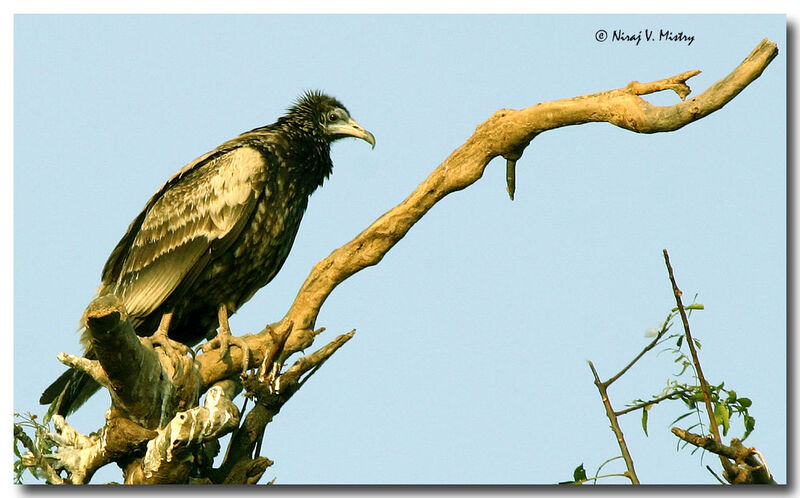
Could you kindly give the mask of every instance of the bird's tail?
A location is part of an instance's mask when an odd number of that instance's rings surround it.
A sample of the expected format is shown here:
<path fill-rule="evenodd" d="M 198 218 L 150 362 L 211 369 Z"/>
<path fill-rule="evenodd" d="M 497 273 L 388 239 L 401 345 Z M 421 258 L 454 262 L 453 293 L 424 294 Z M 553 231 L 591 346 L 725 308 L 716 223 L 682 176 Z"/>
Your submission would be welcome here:
<path fill-rule="evenodd" d="M 65 416 L 75 411 L 96 392 L 99 390 L 100 386 L 92 377 L 85 373 L 74 368 L 70 368 L 55 380 L 42 394 L 39 401 L 43 405 L 47 404 L 58 403 L 54 413 Z M 94 353 L 90 351 L 85 356 L 89 359 L 95 359 Z"/>

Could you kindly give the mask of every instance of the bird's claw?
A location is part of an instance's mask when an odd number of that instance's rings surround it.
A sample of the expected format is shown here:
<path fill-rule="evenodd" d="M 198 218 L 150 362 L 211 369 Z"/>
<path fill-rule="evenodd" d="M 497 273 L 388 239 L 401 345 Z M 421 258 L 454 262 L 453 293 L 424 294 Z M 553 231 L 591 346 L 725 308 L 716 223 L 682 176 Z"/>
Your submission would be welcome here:
<path fill-rule="evenodd" d="M 182 343 L 171 340 L 165 333 L 157 331 L 156 333 L 151 336 L 142 338 L 151 348 L 155 349 L 156 346 L 160 347 L 169 357 L 175 360 L 188 354 L 194 358 L 194 351 L 190 348 Z"/>
<path fill-rule="evenodd" d="M 243 360 L 243 365 L 242 372 L 246 372 L 249 368 L 250 349 L 244 339 L 232 336 L 230 333 L 218 333 L 215 337 L 197 348 L 197 352 L 202 351 L 203 353 L 207 353 L 216 349 L 221 349 L 224 356 L 226 355 L 230 359 L 230 347 L 235 345 L 242 350 Z"/>

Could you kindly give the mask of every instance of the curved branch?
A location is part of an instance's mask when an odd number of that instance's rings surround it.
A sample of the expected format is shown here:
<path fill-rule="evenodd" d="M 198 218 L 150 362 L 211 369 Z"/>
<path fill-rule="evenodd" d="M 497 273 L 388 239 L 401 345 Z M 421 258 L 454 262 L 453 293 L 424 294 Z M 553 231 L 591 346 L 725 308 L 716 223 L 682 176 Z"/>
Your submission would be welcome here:
<path fill-rule="evenodd" d="M 465 188 L 481 178 L 485 168 L 492 159 L 499 156 L 517 157 L 537 134 L 551 129 L 590 122 L 607 122 L 638 133 L 656 133 L 676 130 L 721 108 L 760 75 L 777 53 L 777 46 L 765 38 L 746 59 L 727 76 L 696 97 L 671 106 L 655 106 L 642 99 L 641 95 L 663 90 L 674 90 L 684 99 L 689 92 L 685 81 L 699 72 L 693 71 L 650 83 L 633 82 L 622 88 L 599 93 L 538 104 L 521 110 L 501 109 L 478 127 L 471 137 L 430 174 L 408 198 L 382 216 L 353 240 L 334 251 L 314 267 L 299 291 L 293 304 L 282 321 L 295 324 L 284 350 L 289 353 L 304 349 L 313 341 L 312 331 L 322 304 L 337 285 L 358 271 L 378 263 L 385 255 L 435 203 L 451 193 Z"/>

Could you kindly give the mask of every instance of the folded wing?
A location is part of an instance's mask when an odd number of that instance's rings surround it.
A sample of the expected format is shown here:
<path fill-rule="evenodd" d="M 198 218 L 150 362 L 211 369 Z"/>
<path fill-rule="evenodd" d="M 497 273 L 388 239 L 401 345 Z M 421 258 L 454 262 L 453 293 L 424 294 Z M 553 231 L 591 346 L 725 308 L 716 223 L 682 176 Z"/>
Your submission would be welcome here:
<path fill-rule="evenodd" d="M 260 196 L 264 194 L 265 172 L 265 158 L 259 151 L 246 145 L 236 146 L 228 143 L 189 164 L 169 180 L 153 197 L 114 250 L 103 271 L 103 287 L 122 299 L 129 314 L 134 317 L 148 315 L 157 309 L 180 285 L 197 276 L 213 257 L 215 252 L 226 248 L 235 241 L 250 219 Z"/>

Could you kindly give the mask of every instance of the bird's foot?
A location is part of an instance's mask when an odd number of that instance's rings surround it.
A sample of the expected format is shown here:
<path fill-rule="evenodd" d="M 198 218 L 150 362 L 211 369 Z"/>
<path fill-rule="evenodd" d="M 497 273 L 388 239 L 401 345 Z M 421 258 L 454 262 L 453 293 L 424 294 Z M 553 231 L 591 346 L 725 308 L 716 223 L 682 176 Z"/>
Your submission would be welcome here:
<path fill-rule="evenodd" d="M 197 351 L 202 351 L 203 353 L 207 353 L 216 349 L 221 349 L 223 354 L 230 357 L 230 347 L 236 345 L 242 350 L 243 358 L 243 367 L 242 371 L 246 372 L 249 368 L 250 349 L 244 339 L 232 336 L 230 332 L 225 333 L 220 331 L 215 337 L 198 347 Z"/>
<path fill-rule="evenodd" d="M 204 354 L 216 349 L 221 349 L 224 356 L 230 357 L 230 346 L 235 345 L 242 349 L 243 361 L 242 372 L 246 372 L 249 368 L 250 350 L 245 340 L 241 338 L 232 336 L 228 322 L 227 308 L 224 305 L 219 308 L 218 314 L 219 322 L 219 329 L 216 336 L 198 348 L 198 351 L 202 350 Z"/>
<path fill-rule="evenodd" d="M 167 333 L 159 329 L 151 336 L 142 338 L 142 341 L 148 344 L 152 348 L 159 347 L 174 361 L 181 357 L 186 356 L 188 353 L 194 357 L 194 352 L 184 344 L 174 341 L 168 337 Z"/>

